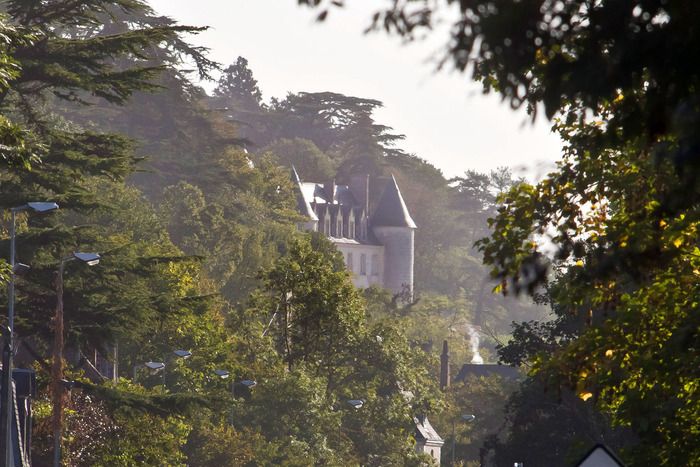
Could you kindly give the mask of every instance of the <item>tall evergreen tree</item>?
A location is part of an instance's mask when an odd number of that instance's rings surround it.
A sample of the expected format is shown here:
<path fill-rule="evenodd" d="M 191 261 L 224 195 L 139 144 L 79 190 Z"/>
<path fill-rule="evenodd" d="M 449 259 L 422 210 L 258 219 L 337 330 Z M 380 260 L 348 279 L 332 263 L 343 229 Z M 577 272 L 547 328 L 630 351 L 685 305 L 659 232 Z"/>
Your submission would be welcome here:
<path fill-rule="evenodd" d="M 219 102 L 225 103 L 241 110 L 252 111 L 259 110 L 262 102 L 262 94 L 254 77 L 252 72 L 248 66 L 248 59 L 239 56 L 234 63 L 224 69 L 216 87 L 214 91 L 214 96 L 223 99 Z"/>

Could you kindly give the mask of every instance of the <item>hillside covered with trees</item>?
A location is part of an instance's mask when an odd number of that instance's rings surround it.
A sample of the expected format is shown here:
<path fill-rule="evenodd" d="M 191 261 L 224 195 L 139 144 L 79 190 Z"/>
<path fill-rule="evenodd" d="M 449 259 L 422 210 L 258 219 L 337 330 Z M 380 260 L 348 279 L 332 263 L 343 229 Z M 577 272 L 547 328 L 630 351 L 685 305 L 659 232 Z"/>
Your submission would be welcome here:
<path fill-rule="evenodd" d="M 10 279 L 16 284 L 13 350 L 6 330 L 2 341 L 17 366 L 36 370 L 37 394 L 33 401 L 32 462 L 50 466 L 58 441 L 64 466 L 160 465 L 223 466 L 420 466 L 431 461 L 415 451 L 415 418 L 427 415 L 444 439 L 443 462 L 454 456 L 466 465 L 560 465 L 574 462 L 595 443 L 605 443 L 631 465 L 699 465 L 698 290 L 698 64 L 688 52 L 697 49 L 697 7 L 688 2 L 396 1 L 368 16 L 369 27 L 410 39 L 433 32 L 443 7 L 457 12 L 443 62 L 465 71 L 512 106 L 546 114 L 564 141 L 562 162 L 540 182 L 528 183 L 504 168 L 486 174 L 470 171 L 450 180 L 429 162 L 402 149 L 403 135 L 374 118 L 382 103 L 373 96 L 346 96 L 331 89 L 267 98 L 244 56 L 219 65 L 192 43 L 203 27 L 182 25 L 153 11 L 145 0 L 5 0 L 0 21 L 0 302 L 10 302 Z M 390 175 L 395 177 L 416 224 L 415 298 L 408 303 L 382 289 L 354 289 L 341 257 L 325 237 L 300 231 L 291 166 L 307 181 L 347 183 L 352 175 L 368 174 L 372 200 Z M 453 377 L 473 356 L 473 334 L 480 336 L 483 358 L 520 368 L 520 378 L 469 375 L 446 390 L 439 389 L 440 350 L 448 340 Z M 325 16 L 342 1 L 299 0 Z M 100 252 L 100 264 L 73 261 L 75 252 Z M 35 213 L 30 201 L 55 201 L 61 209 Z M 18 263 L 12 270 L 9 251 L 15 226 Z"/>
<path fill-rule="evenodd" d="M 245 58 L 239 57 L 226 67 L 215 63 L 183 37 L 201 30 L 158 15 L 141 0 L 24 1 L 3 2 L 0 72 L 0 203 L 3 207 L 1 282 L 9 281 L 10 209 L 37 200 L 55 201 L 61 209 L 41 216 L 24 210 L 17 215 L 17 258 L 31 266 L 30 273 L 16 279 L 16 365 L 31 366 L 37 373 L 32 456 L 35 465 L 50 465 L 57 421 L 50 401 L 64 400 L 60 440 L 64 465 L 421 465 L 425 460 L 414 449 L 414 417 L 429 414 L 446 437 L 452 415 L 475 393 L 470 389 L 446 398 L 438 389 L 439 353 L 443 339 L 450 341 L 454 372 L 472 357 L 467 326 L 479 326 L 486 359 L 495 361 L 495 345 L 506 340 L 512 322 L 542 317 L 544 308 L 491 294 L 492 284 L 473 243 L 489 233 L 486 219 L 496 214 L 498 193 L 521 183 L 506 168 L 486 175 L 470 171 L 451 181 L 424 159 L 401 150 L 402 136 L 373 119 L 380 101 L 328 92 L 298 93 L 265 101 Z M 293 164 L 306 180 L 346 182 L 352 174 L 369 174 L 375 191 L 393 173 L 419 227 L 416 246 L 416 300 L 406 305 L 382 289 L 355 290 L 337 252 L 325 238 L 297 231 L 296 193 L 288 170 Z M 56 273 L 65 264 L 62 294 L 65 345 L 56 361 Z M 474 390 L 491 392 L 494 404 L 478 416 L 498 413 L 509 391 L 498 382 Z M 63 261 L 75 252 L 100 252 L 99 265 Z M 70 384 L 51 383 L 51 357 Z M 217 81 L 211 96 L 195 83 L 210 79 Z M 483 425 L 471 443 L 475 448 L 488 434 Z M 183 62 L 195 64 L 195 72 L 183 71 Z M 163 363 L 156 373 L 146 363 Z M 461 455 L 478 459 L 476 450 Z M 361 409 L 347 401 L 363 400 Z"/>

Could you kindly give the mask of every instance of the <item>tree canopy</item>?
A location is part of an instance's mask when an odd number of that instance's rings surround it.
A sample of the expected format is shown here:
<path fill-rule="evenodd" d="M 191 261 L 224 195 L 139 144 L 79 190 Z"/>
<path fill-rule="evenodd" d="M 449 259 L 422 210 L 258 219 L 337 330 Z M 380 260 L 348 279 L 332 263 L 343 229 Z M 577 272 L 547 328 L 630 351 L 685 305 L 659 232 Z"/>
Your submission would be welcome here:
<path fill-rule="evenodd" d="M 510 320 L 538 317 L 541 309 L 488 294 L 488 270 L 480 264 L 472 242 L 486 231 L 485 219 L 497 211 L 496 193 L 522 184 L 506 169 L 487 174 L 472 173 L 448 181 L 434 165 L 401 149 L 402 136 L 375 118 L 382 101 L 329 91 L 292 93 L 266 102 L 245 57 L 222 70 L 184 37 L 203 28 L 184 26 L 155 13 L 141 0 L 7 1 L 0 25 L 0 156 L 0 205 L 6 209 L 36 199 L 58 201 L 62 210 L 48 216 L 18 216 L 18 258 L 32 265 L 30 274 L 18 280 L 17 323 L 24 362 L 37 368 L 39 396 L 35 401 L 34 462 L 47 464 L 52 456 L 46 360 L 54 326 L 46 317 L 57 301 L 51 284 L 59 261 L 75 251 L 97 251 L 103 256 L 99 266 L 90 268 L 73 261 L 65 269 L 66 376 L 73 388 L 65 416 L 64 459 L 70 465 L 422 465 L 427 459 L 415 453 L 414 417 L 429 414 L 442 431 L 454 414 L 481 394 L 499 404 L 506 396 L 489 382 L 454 391 L 446 400 L 437 390 L 437 355 L 433 344 L 447 338 L 453 346 L 454 367 L 471 358 L 467 325 L 477 323 L 488 338 L 482 353 L 493 361 L 495 342 L 507 333 Z M 417 300 L 405 306 L 383 289 L 355 290 L 334 247 L 323 238 L 298 232 L 294 186 L 287 168 L 294 164 L 306 180 L 347 182 L 351 175 L 370 174 L 373 200 L 386 177 L 394 173 L 420 230 L 416 243 Z M 198 77 L 222 74 L 212 96 L 192 82 L 182 63 L 195 63 Z M 8 217 L 2 217 L 0 241 L 8 251 Z M 486 439 L 486 425 L 475 429 L 475 439 Z M 477 449 L 459 449 L 474 461 Z M 364 401 L 360 410 L 347 403 L 355 398 Z M 149 371 L 148 362 L 163 364 L 160 371 Z M 1 268 L 0 280 L 6 280 L 7 267 Z M 494 421 L 504 416 L 494 407 Z M 173 350 L 190 350 L 188 358 Z M 113 370 L 118 381 L 106 381 Z"/>
<path fill-rule="evenodd" d="M 536 184 L 520 183 L 500 197 L 497 213 L 490 222 L 493 232 L 479 243 L 502 292 L 526 292 L 552 302 L 555 315 L 551 323 L 523 323 L 516 327 L 515 340 L 501 349 L 502 358 L 513 363 L 528 362 L 547 386 L 573 390 L 586 404 L 593 404 L 618 426 L 631 429 L 638 441 L 623 454 L 634 465 L 695 465 L 698 461 L 695 415 L 698 407 L 695 339 L 698 315 L 694 295 L 697 248 L 698 154 L 698 64 L 688 58 L 688 51 L 698 50 L 697 5 L 663 1 L 600 2 L 578 1 L 405 1 L 379 8 L 371 20 L 372 27 L 413 40 L 446 18 L 452 24 L 445 42 L 442 65 L 464 71 L 483 84 L 485 92 L 497 92 L 513 107 L 527 106 L 533 117 L 542 111 L 565 142 L 564 157 L 555 171 Z M 321 20 L 337 2 L 299 1 L 321 9 Z"/>

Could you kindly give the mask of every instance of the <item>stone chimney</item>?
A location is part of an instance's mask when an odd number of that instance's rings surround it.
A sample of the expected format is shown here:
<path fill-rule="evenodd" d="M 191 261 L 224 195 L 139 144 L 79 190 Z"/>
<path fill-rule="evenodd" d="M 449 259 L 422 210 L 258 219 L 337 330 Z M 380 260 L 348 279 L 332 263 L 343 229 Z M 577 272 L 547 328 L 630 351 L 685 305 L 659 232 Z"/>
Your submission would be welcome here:
<path fill-rule="evenodd" d="M 324 190 L 328 198 L 329 202 L 329 205 L 333 203 L 335 199 L 336 185 L 335 178 L 324 183 Z"/>
<path fill-rule="evenodd" d="M 440 389 L 444 391 L 450 384 L 449 354 L 448 351 L 448 344 L 447 340 L 444 340 L 442 353 L 440 358 L 441 362 L 440 375 Z"/>
<path fill-rule="evenodd" d="M 350 185 L 350 189 L 353 195 L 358 202 L 364 209 L 367 216 L 369 216 L 369 175 L 355 175 L 351 177 Z"/>

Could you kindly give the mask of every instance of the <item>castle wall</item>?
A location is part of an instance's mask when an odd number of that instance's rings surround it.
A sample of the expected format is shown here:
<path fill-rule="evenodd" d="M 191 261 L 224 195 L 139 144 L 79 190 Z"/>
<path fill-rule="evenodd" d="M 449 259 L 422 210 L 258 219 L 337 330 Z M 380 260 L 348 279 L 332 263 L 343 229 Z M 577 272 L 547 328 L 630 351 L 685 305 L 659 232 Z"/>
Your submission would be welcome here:
<path fill-rule="evenodd" d="M 414 264 L 414 229 L 407 227 L 379 226 L 381 227 L 374 227 L 373 231 L 379 243 L 383 244 L 385 249 L 384 260 L 384 287 L 395 293 L 400 293 L 407 287 L 412 296 L 413 290 Z"/>
<path fill-rule="evenodd" d="M 334 242 L 335 246 L 342 254 L 347 268 L 351 273 L 352 281 L 355 286 L 359 288 L 367 288 L 373 285 L 383 287 L 384 277 L 384 247 L 380 245 L 372 245 L 356 243 L 342 242 Z M 364 254 L 364 268 L 362 268 L 362 260 Z"/>

